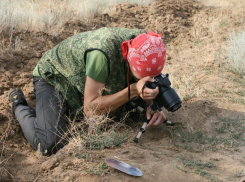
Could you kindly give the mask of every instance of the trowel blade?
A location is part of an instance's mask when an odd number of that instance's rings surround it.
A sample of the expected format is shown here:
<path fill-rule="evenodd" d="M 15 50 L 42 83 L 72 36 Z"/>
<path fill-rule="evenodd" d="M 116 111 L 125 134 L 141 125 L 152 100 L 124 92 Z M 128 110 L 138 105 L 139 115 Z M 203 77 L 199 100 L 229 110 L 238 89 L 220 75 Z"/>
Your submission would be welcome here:
<path fill-rule="evenodd" d="M 106 159 L 105 162 L 110 166 L 118 170 L 128 174 L 130 175 L 137 176 L 141 176 L 143 175 L 141 171 L 139 169 L 128 164 L 114 159 Z"/>

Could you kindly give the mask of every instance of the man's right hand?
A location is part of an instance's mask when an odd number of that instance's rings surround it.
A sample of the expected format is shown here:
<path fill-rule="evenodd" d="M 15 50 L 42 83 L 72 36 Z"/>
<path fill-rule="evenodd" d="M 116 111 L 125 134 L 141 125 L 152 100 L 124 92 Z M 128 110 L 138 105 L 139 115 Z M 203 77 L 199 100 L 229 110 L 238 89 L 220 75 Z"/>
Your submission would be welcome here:
<path fill-rule="evenodd" d="M 141 79 L 136 83 L 136 87 L 139 94 L 142 99 L 148 101 L 146 100 L 151 100 L 155 99 L 159 92 L 159 88 L 157 86 L 155 89 L 151 89 L 147 87 L 145 87 L 144 86 L 146 82 L 148 81 L 153 82 L 154 82 L 154 78 L 149 76 L 148 76 L 146 77 L 145 77 Z M 143 90 L 143 86 L 144 88 Z"/>

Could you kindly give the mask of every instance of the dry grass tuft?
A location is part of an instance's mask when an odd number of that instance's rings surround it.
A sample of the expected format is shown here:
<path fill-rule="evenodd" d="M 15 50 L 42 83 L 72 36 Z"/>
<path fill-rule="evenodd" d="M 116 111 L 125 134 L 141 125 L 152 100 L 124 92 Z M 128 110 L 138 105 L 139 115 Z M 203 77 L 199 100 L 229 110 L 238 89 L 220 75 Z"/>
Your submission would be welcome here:
<path fill-rule="evenodd" d="M 125 143 L 131 137 L 130 132 L 131 129 L 125 125 L 125 121 L 128 117 L 129 113 L 126 113 L 122 119 L 118 122 L 115 122 L 113 118 L 109 117 L 109 115 L 99 115 L 93 114 L 89 117 L 84 116 L 83 119 L 74 118 L 72 119 L 68 118 L 69 126 L 68 130 L 64 137 L 72 146 L 77 147 L 82 151 L 93 150 L 98 150 L 106 148 L 110 148 L 119 147 Z M 79 120 L 81 122 L 75 122 Z"/>
<path fill-rule="evenodd" d="M 3 171 L 10 176 L 11 176 L 12 179 L 17 179 L 6 169 L 5 165 L 6 166 L 9 160 L 15 153 L 12 153 L 9 157 L 5 158 L 3 158 L 3 154 L 7 151 L 6 150 L 5 146 L 6 140 L 9 136 L 11 134 L 12 124 L 13 119 L 11 113 L 10 116 L 8 118 L 7 128 L 6 128 L 4 133 L 0 139 L 1 148 L 0 149 L 1 150 L 0 153 L 0 172 Z"/>
<path fill-rule="evenodd" d="M 227 49 L 227 53 L 228 57 L 231 62 L 231 66 L 232 66 L 234 71 L 238 73 L 241 77 L 244 77 L 245 75 L 245 37 L 245 28 L 244 30 L 239 32 L 240 33 L 236 33 L 233 31 L 230 35 L 228 42 Z"/>

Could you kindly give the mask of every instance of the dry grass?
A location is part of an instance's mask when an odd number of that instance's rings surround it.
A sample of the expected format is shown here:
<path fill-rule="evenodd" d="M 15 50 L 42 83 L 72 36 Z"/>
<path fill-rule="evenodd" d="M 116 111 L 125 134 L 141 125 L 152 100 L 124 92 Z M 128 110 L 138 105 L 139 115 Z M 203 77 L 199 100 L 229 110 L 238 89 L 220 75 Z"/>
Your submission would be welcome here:
<path fill-rule="evenodd" d="M 75 120 L 71 121 L 72 120 L 69 121 L 70 125 L 65 138 L 69 141 L 70 145 L 72 145 L 77 148 L 77 147 L 81 150 L 79 151 L 93 150 L 97 150 L 105 148 L 113 148 L 119 146 L 120 146 L 124 143 L 131 137 L 130 134 L 130 130 L 124 123 L 125 119 L 129 116 L 126 114 L 124 118 L 119 122 L 115 122 L 113 119 L 108 116 L 104 115 L 94 115 L 88 118 L 84 118 L 81 122 L 75 122 Z"/>
<path fill-rule="evenodd" d="M 58 34 L 62 29 L 62 24 L 65 22 L 77 20 L 85 20 L 94 16 L 95 13 L 104 13 L 109 11 L 111 6 L 122 3 L 127 2 L 134 3 L 138 3 L 139 5 L 148 4 L 150 3 L 150 1 L 144 0 L 130 0 L 132 1 L 124 0 L 111 0 L 107 1 L 95 0 L 90 1 L 84 0 L 81 1 L 77 0 L 58 0 L 60 1 L 50 0 L 39 1 L 33 0 L 24 0 L 20 1 L 16 0 L 4 0 L 0 2 L 0 32 L 7 28 L 14 29 L 20 31 L 22 30 L 27 31 L 47 31 L 53 34 Z"/>
<path fill-rule="evenodd" d="M 5 146 L 6 140 L 9 136 L 11 133 L 11 127 L 12 123 L 10 123 L 14 120 L 13 119 L 11 114 L 8 118 L 8 124 L 6 129 L 5 132 L 0 139 L 0 145 L 1 143 L 0 150 L 0 174 L 2 170 L 3 172 L 4 170 L 4 173 L 8 174 L 12 179 L 16 179 L 7 169 L 5 166 L 7 165 L 8 161 L 15 153 L 13 153 L 6 158 L 3 157 L 4 152 L 6 152 Z"/>
<path fill-rule="evenodd" d="M 244 50 L 245 44 L 245 30 L 244 30 L 242 31 L 241 31 L 237 34 L 233 31 L 230 35 L 228 42 L 227 51 L 228 58 L 229 58 L 231 62 L 231 66 L 232 66 L 234 71 L 238 73 L 241 77 L 244 77 L 245 75 L 245 48 Z"/>

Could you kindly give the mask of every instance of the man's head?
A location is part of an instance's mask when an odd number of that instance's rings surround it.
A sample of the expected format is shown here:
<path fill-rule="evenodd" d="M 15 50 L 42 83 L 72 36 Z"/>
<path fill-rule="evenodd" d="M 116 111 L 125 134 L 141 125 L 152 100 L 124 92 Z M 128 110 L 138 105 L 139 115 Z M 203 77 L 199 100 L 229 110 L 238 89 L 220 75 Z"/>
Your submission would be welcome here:
<path fill-rule="evenodd" d="M 141 77 L 151 76 L 155 76 L 161 73 L 163 69 L 165 63 L 166 55 L 166 48 L 161 38 L 161 34 L 156 34 L 152 32 L 148 32 L 148 34 L 143 33 L 139 35 L 135 38 L 128 41 L 123 42 L 122 45 L 123 54 L 124 60 L 127 60 L 130 66 L 133 73 L 135 73 Z"/>

